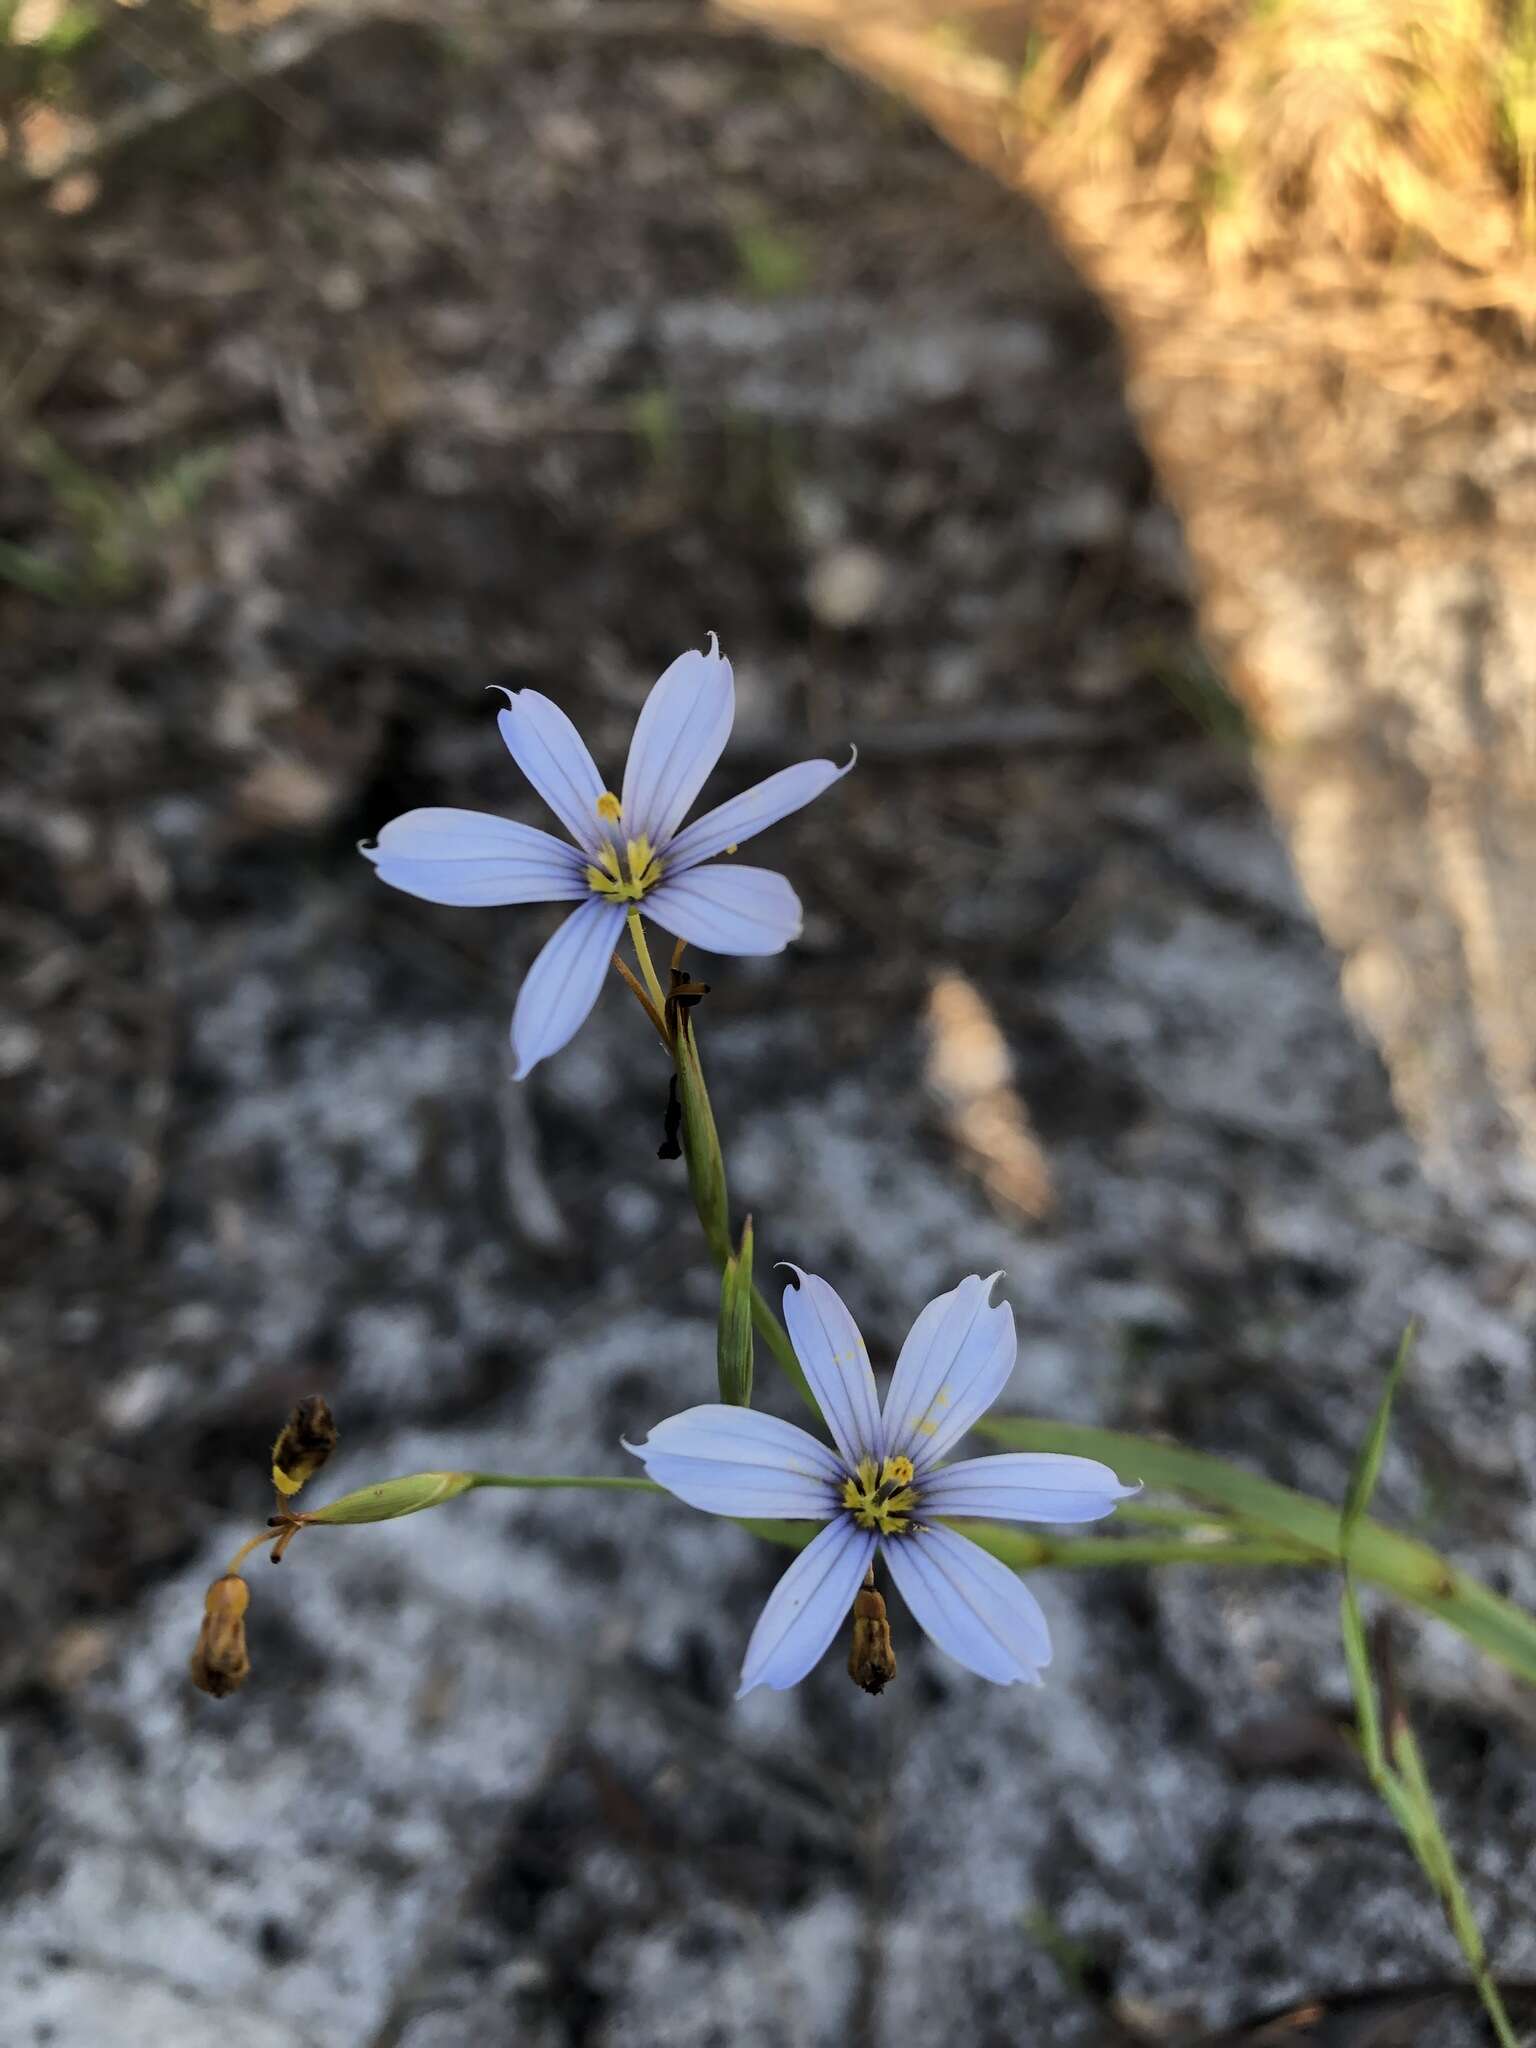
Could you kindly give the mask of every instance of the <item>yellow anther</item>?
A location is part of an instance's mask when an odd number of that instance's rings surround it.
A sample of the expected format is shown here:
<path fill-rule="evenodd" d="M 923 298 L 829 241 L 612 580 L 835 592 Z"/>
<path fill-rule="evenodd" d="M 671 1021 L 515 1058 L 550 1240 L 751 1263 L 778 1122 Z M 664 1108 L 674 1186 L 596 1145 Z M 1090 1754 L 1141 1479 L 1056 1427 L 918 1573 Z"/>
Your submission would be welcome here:
<path fill-rule="evenodd" d="M 595 810 L 600 818 L 611 823 L 618 823 L 621 812 L 620 798 L 611 791 L 604 791 L 596 801 Z"/>
<path fill-rule="evenodd" d="M 908 1529 L 910 1511 L 917 1503 L 918 1495 L 912 1481 L 914 1475 L 911 1460 L 901 1456 L 886 1459 L 878 1471 L 873 1458 L 865 1456 L 844 1483 L 841 1500 L 860 1526 L 887 1535 L 902 1534 Z"/>
<path fill-rule="evenodd" d="M 648 838 L 643 836 L 627 841 L 623 863 L 612 845 L 603 848 L 595 863 L 586 866 L 585 877 L 592 891 L 615 903 L 638 902 L 662 878 L 663 864 L 657 857 Z"/>

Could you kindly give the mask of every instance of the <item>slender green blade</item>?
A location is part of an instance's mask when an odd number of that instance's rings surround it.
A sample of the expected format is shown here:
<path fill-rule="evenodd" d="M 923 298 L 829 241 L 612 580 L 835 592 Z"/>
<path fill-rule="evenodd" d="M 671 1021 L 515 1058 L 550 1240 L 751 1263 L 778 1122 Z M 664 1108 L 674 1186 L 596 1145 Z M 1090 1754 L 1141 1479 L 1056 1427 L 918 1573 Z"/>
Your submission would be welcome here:
<path fill-rule="evenodd" d="M 1411 1322 L 1405 1329 L 1389 1372 L 1381 1399 L 1352 1475 L 1341 1519 L 1341 1550 L 1347 1555 L 1354 1530 L 1372 1498 L 1380 1473 L 1396 1394 L 1416 1337 L 1416 1325 Z"/>
<path fill-rule="evenodd" d="M 1338 1506 L 1266 1479 L 1214 1456 L 1121 1432 L 1084 1425 L 1016 1417 L 989 1417 L 977 1425 L 978 1433 L 1010 1449 L 1058 1451 L 1093 1457 L 1109 1464 L 1123 1477 L 1224 1507 L 1243 1519 L 1249 1534 L 1262 1530 L 1283 1535 L 1323 1559 L 1343 1561 Z M 1425 1545 L 1362 1516 L 1351 1538 L 1350 1563 L 1356 1577 L 1411 1603 L 1447 1623 L 1526 1680 L 1536 1684 L 1536 1618 L 1476 1581 Z"/>
<path fill-rule="evenodd" d="M 1375 1688 L 1360 1610 L 1352 1579 L 1346 1572 L 1341 1605 L 1341 1630 L 1355 1708 L 1358 1734 L 1364 1761 L 1373 1779 L 1388 1770 L 1383 1741 Z"/>

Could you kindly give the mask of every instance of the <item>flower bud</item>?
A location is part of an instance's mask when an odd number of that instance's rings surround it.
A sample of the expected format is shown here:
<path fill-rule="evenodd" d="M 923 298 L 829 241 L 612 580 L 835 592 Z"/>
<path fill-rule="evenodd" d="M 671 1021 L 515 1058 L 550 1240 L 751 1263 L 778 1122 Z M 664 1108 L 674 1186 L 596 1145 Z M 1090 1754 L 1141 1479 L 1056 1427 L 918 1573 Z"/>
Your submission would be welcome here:
<path fill-rule="evenodd" d="M 205 1609 L 195 1650 L 189 1662 L 193 1684 L 214 1698 L 222 1698 L 242 1686 L 251 1669 L 246 1643 L 244 1617 L 249 1601 L 249 1589 L 245 1580 L 237 1574 L 227 1574 L 212 1583 L 205 1596 Z"/>
<path fill-rule="evenodd" d="M 339 1439 L 339 1434 L 327 1403 L 320 1395 L 313 1395 L 298 1401 L 275 1442 L 272 1455 L 272 1478 L 279 1493 L 288 1499 L 294 1496 L 327 1462 Z"/>
<path fill-rule="evenodd" d="M 673 1043 L 682 1105 L 682 1142 L 694 1204 L 712 1252 L 722 1265 L 731 1253 L 726 1184 L 723 1159 L 690 1019 L 681 1013 Z"/>
<path fill-rule="evenodd" d="M 751 1406 L 754 1360 L 752 1307 L 753 1230 L 750 1216 L 744 1224 L 739 1251 L 728 1258 L 723 1271 L 717 1346 L 718 1380 L 721 1401 L 730 1405 Z"/>
<path fill-rule="evenodd" d="M 404 1476 L 361 1489 L 302 1516 L 302 1525 L 345 1525 L 387 1521 L 438 1506 L 475 1486 L 476 1479 L 473 1473 L 440 1471 Z"/>
<path fill-rule="evenodd" d="M 873 1586 L 871 1578 L 856 1596 L 853 1608 L 853 1634 L 848 1666 L 849 1675 L 865 1692 L 877 1697 L 896 1674 L 896 1661 L 883 1597 Z"/>

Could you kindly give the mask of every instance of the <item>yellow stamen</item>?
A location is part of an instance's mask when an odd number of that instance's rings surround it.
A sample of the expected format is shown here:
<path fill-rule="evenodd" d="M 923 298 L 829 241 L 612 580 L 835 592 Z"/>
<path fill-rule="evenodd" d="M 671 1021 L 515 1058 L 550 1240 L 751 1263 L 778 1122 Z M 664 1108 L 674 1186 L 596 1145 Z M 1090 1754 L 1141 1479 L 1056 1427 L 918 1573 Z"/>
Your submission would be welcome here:
<path fill-rule="evenodd" d="M 604 791 L 596 801 L 595 809 L 599 818 L 611 823 L 616 823 L 620 820 L 621 810 L 620 799 L 612 791 Z"/>
<path fill-rule="evenodd" d="M 665 869 L 646 836 L 627 840 L 623 862 L 612 844 L 604 847 L 595 862 L 585 868 L 585 878 L 594 892 L 616 903 L 639 902 L 660 880 Z"/>
<path fill-rule="evenodd" d="M 910 1525 L 910 1510 L 917 1505 L 918 1493 L 912 1483 L 914 1472 L 911 1460 L 904 1456 L 888 1457 L 878 1471 L 873 1458 L 865 1456 L 843 1486 L 842 1504 L 852 1512 L 859 1526 L 887 1536 L 906 1533 Z"/>

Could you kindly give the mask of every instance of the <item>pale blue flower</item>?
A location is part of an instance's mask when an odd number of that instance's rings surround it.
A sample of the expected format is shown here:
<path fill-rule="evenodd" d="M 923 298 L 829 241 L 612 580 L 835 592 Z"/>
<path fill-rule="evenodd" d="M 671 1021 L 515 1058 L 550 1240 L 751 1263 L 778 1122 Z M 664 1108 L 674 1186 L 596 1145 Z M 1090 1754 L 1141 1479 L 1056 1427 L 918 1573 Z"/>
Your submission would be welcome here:
<path fill-rule="evenodd" d="M 512 693 L 498 723 L 509 752 L 575 843 L 494 815 L 446 807 L 416 809 L 390 822 L 364 852 L 384 882 L 430 902 L 462 906 L 566 901 L 579 906 L 541 950 L 523 983 L 511 1023 L 517 1078 L 570 1041 L 596 1001 L 628 912 L 638 909 L 672 935 L 711 952 L 761 956 L 781 951 L 801 931 L 801 904 L 785 878 L 761 867 L 706 864 L 814 799 L 848 771 L 828 761 L 809 761 L 784 769 L 685 827 L 682 822 L 726 745 L 734 718 L 733 672 L 712 633 L 709 652 L 687 651 L 669 666 L 650 692 L 635 727 L 619 795 L 608 790 L 583 740 L 559 706 L 533 689 Z"/>
<path fill-rule="evenodd" d="M 900 1351 L 882 1413 L 865 1344 L 847 1308 L 826 1281 L 792 1267 L 800 1282 L 784 1295 L 784 1322 L 836 1447 L 832 1450 L 801 1428 L 752 1409 L 713 1404 L 691 1408 L 659 1424 L 641 1446 L 626 1444 L 656 1482 L 692 1506 L 720 1515 L 827 1522 L 780 1579 L 749 1639 L 737 1697 L 762 1684 L 777 1690 L 794 1685 L 817 1663 L 843 1625 L 878 1547 L 913 1618 L 939 1647 L 974 1672 L 997 1683 L 1035 1683 L 1052 1656 L 1047 1624 L 1036 1599 L 1011 1569 L 936 1519 L 954 1517 L 1068 1523 L 1098 1520 L 1137 1490 L 1096 1460 L 1051 1453 L 998 1454 L 941 1467 L 941 1459 L 997 1400 L 1013 1368 L 1017 1348 L 1012 1309 L 988 1300 L 995 1279 L 972 1275 L 923 1309 Z"/>

